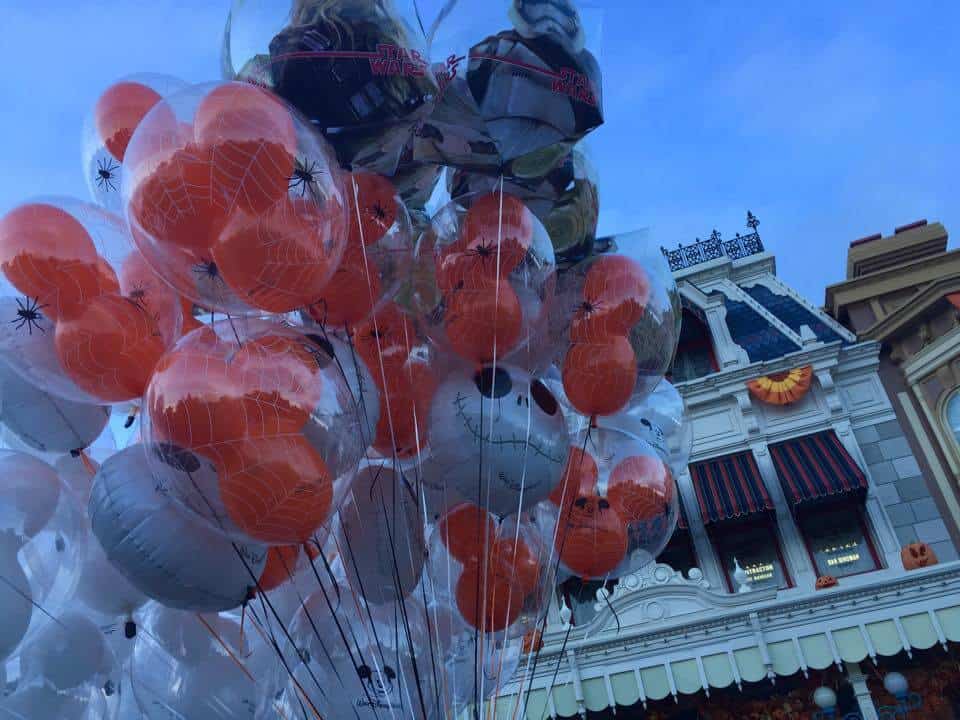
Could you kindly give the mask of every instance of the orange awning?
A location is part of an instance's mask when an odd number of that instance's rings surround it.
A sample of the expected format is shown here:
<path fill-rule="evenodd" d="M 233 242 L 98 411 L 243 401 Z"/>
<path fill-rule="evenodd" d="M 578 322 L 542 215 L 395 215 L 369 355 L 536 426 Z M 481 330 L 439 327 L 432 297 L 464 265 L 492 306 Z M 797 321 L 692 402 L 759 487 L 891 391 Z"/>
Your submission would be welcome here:
<path fill-rule="evenodd" d="M 808 365 L 787 371 L 763 376 L 747 382 L 747 386 L 753 396 L 765 403 L 777 405 L 784 405 L 795 402 L 803 397 L 809 389 L 812 381 L 812 366 Z"/>

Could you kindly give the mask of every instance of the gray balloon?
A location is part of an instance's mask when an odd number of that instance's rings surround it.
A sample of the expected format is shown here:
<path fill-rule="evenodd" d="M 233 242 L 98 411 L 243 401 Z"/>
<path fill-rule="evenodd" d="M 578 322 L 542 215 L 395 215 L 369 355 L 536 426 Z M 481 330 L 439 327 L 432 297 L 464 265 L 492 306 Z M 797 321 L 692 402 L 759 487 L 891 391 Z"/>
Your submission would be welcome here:
<path fill-rule="evenodd" d="M 143 445 L 135 445 L 117 453 L 104 463 L 95 477 L 88 508 L 92 529 L 111 563 L 141 592 L 169 607 L 200 612 L 219 612 L 237 607 L 244 602 L 266 563 L 266 548 L 259 545 L 235 543 L 170 498 L 167 488 L 173 483 L 184 484 L 191 468 L 177 463 L 153 465 L 157 475 L 151 474 Z"/>
<path fill-rule="evenodd" d="M 418 584 L 422 574 L 426 555 L 424 527 L 415 490 L 404 476 L 387 465 L 376 464 L 361 468 L 352 482 L 351 491 L 340 510 L 339 543 L 342 559 L 350 585 L 370 603 L 381 604 L 407 596 Z"/>
<path fill-rule="evenodd" d="M 31 383 L 15 372 L 4 362 L 0 362 L 0 420 L 13 433 L 29 447 L 44 452 L 66 452 L 86 448 L 100 435 L 109 420 L 110 412 L 109 407 L 67 400 L 44 391 Z"/>
<path fill-rule="evenodd" d="M 471 502 L 503 517 L 531 507 L 546 498 L 559 481 L 568 451 L 567 431 L 563 414 L 556 398 L 546 385 L 515 366 L 498 365 L 496 369 L 486 368 L 475 374 L 465 371 L 452 373 L 438 388 L 431 406 L 429 425 L 429 457 L 425 462 L 422 482 L 432 520 L 457 503 Z"/>

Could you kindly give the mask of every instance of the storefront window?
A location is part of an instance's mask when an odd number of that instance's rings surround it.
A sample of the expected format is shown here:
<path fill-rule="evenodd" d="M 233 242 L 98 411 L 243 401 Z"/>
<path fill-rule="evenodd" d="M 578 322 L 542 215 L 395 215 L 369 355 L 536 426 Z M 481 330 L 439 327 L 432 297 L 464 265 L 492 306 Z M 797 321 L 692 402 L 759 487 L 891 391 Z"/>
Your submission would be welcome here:
<path fill-rule="evenodd" d="M 590 622 L 597 614 L 595 607 L 598 602 L 596 595 L 597 591 L 605 584 L 601 581 L 584 581 L 573 576 L 558 586 L 559 594 L 566 604 L 572 611 L 572 625 L 581 626 Z M 611 580 L 606 582 L 606 588 L 611 594 L 618 580 Z"/>
<path fill-rule="evenodd" d="M 880 566 L 865 526 L 860 507 L 844 505 L 831 508 L 821 508 L 805 513 L 799 523 L 818 575 L 828 575 L 839 577 L 872 571 Z"/>
<path fill-rule="evenodd" d="M 949 399 L 946 406 L 946 419 L 948 427 L 952 432 L 955 440 L 960 446 L 960 390 L 956 390 Z"/>
<path fill-rule="evenodd" d="M 728 587 L 731 592 L 737 592 L 741 586 L 744 577 L 748 578 L 750 590 L 774 588 L 784 589 L 793 585 L 785 566 L 776 533 L 772 522 L 760 521 L 749 525 L 735 524 L 714 531 L 714 541 L 725 571 Z M 738 571 L 738 567 L 743 570 L 744 575 Z"/>
<path fill-rule="evenodd" d="M 673 535 L 667 545 L 657 558 L 657 562 L 668 565 L 673 569 L 683 573 L 685 577 L 690 569 L 698 566 L 689 532 L 682 530 L 677 530 Z"/>

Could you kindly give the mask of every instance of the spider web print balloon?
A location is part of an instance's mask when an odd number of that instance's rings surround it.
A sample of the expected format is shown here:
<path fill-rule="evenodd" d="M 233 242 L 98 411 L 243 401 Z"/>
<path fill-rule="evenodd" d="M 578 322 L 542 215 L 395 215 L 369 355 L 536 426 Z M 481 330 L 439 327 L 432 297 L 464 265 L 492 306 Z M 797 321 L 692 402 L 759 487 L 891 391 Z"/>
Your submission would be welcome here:
<path fill-rule="evenodd" d="M 650 444 L 626 432 L 602 427 L 589 429 L 571 438 L 570 451 L 561 482 L 546 502 L 539 504 L 538 515 L 545 534 L 553 538 L 555 550 L 564 571 L 583 580 L 616 578 L 652 563 L 666 545 L 675 528 L 679 511 L 678 489 L 669 467 Z"/>
<path fill-rule="evenodd" d="M 191 482 L 170 487 L 171 495 L 219 529 L 231 535 L 272 544 L 303 543 L 324 524 L 347 485 L 365 448 L 349 387 L 323 348 L 299 331 L 267 320 L 222 321 L 194 332 L 179 342 L 157 367 L 145 397 L 147 416 L 145 431 L 152 465 L 172 464 L 183 468 Z"/>
<path fill-rule="evenodd" d="M 475 367 L 503 361 L 534 371 L 545 368 L 554 350 L 549 333 L 549 313 L 556 282 L 553 248 L 539 220 L 516 198 L 499 192 L 461 198 L 447 205 L 434 216 L 430 230 L 421 237 L 417 251 L 419 268 L 414 283 L 413 303 L 423 321 L 425 331 L 438 348 Z"/>
<path fill-rule="evenodd" d="M 121 194 L 125 153 L 136 127 L 149 111 L 165 97 L 186 87 L 187 83 L 171 76 L 147 73 L 139 73 L 122 77 L 102 92 L 84 120 L 81 151 L 82 168 L 91 199 L 97 204 L 114 213 L 123 213 Z"/>
<path fill-rule="evenodd" d="M 344 249 L 347 202 L 340 173 L 325 142 L 296 112 L 265 90 L 243 83 L 193 85 L 157 104 L 139 124 L 126 150 L 123 188 L 124 206 L 134 240 L 148 261 L 181 295 L 207 308 L 235 314 L 283 313 L 315 302 L 337 266 Z"/>

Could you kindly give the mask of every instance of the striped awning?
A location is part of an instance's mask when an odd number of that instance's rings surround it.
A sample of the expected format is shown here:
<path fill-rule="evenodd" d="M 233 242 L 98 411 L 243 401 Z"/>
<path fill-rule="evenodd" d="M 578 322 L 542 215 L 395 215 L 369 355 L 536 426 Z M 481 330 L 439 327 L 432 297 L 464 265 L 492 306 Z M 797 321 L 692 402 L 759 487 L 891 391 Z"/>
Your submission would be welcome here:
<path fill-rule="evenodd" d="M 795 507 L 832 497 L 854 493 L 863 494 L 867 489 L 867 478 L 847 451 L 832 429 L 814 434 L 800 437 L 770 446 L 769 450 L 788 501 Z"/>
<path fill-rule="evenodd" d="M 755 459 L 750 451 L 727 455 L 694 464 L 689 468 L 705 525 L 767 512 L 775 508 L 764 485 Z"/>

